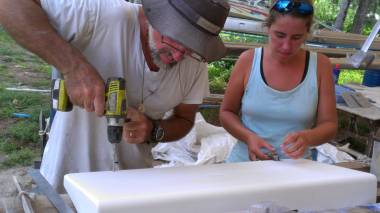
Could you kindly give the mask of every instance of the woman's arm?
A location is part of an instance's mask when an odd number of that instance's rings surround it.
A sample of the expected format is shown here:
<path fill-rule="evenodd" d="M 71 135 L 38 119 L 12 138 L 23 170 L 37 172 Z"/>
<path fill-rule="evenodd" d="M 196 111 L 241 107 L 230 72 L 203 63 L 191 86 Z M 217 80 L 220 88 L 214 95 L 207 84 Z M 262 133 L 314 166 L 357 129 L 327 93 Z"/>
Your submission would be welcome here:
<path fill-rule="evenodd" d="M 330 60 L 325 56 L 321 54 L 318 54 L 318 63 L 317 67 L 318 71 L 318 97 L 317 115 L 316 124 L 314 128 L 297 132 L 291 133 L 286 136 L 282 145 L 283 151 L 293 158 L 298 158 L 303 156 L 305 150 L 310 146 L 316 146 L 327 142 L 335 137 L 337 130 L 337 117 L 336 106 L 335 91 L 332 73 L 332 66 Z"/>
<path fill-rule="evenodd" d="M 271 151 L 275 151 L 273 147 L 262 139 L 258 137 L 255 133 L 244 127 L 240 120 L 239 115 L 241 108 L 241 102 L 244 92 L 246 86 L 249 78 L 250 72 L 252 68 L 252 63 L 254 55 L 254 50 L 248 50 L 243 52 L 236 63 L 231 74 L 220 110 L 219 115 L 220 121 L 223 127 L 233 136 L 241 141 L 247 143 L 249 150 L 250 160 L 256 160 L 256 158 L 263 159 L 268 159 L 270 158 L 260 151 L 260 147 L 264 147 Z"/>

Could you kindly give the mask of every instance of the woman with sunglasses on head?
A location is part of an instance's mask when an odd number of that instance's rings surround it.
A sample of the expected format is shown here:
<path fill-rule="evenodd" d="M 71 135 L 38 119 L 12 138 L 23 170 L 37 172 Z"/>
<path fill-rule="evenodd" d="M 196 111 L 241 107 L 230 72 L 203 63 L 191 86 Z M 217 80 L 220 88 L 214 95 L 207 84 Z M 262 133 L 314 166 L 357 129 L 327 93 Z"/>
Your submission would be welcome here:
<path fill-rule="evenodd" d="M 325 143 L 335 136 L 337 129 L 337 118 L 335 102 L 334 84 L 331 73 L 332 66 L 328 58 L 324 55 L 306 51 L 302 47 L 311 28 L 313 16 L 313 6 L 311 0 L 278 0 L 273 5 L 266 23 L 268 30 L 268 43 L 265 47 L 247 50 L 241 54 L 235 65 L 228 84 L 220 111 L 220 121 L 224 128 L 239 140 L 225 162 L 237 162 L 253 160 L 267 160 L 276 155 L 280 158 L 311 158 L 311 147 Z"/>

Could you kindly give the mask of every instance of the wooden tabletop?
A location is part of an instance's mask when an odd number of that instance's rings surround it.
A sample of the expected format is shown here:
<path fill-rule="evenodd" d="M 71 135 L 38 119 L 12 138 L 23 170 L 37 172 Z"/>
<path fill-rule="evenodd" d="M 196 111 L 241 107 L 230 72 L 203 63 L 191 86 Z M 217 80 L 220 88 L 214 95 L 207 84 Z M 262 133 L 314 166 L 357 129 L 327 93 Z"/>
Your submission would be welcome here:
<path fill-rule="evenodd" d="M 347 105 L 341 104 L 340 103 L 336 105 L 337 109 L 356 115 L 360 117 L 368 119 L 372 121 L 379 121 L 380 119 L 380 108 L 376 107 L 377 106 L 372 106 L 368 108 L 360 107 L 348 107 Z"/>

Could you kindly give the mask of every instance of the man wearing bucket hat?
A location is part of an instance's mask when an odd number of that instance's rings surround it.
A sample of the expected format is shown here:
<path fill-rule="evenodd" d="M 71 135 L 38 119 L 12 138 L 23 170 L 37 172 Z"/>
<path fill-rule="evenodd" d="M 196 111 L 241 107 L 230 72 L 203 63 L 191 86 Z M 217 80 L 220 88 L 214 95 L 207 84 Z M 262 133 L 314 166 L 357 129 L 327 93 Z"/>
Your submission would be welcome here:
<path fill-rule="evenodd" d="M 218 35 L 222 29 L 229 11 L 229 5 L 223 0 L 143 0 L 142 6 L 121 0 L 0 0 L 0 23 L 15 39 L 18 43 L 39 56 L 54 67 L 55 71 L 60 73 L 64 79 L 70 99 L 74 105 L 72 112 L 57 112 L 52 125 L 47 145 L 44 152 L 41 168 L 41 172 L 58 191 L 62 191 L 63 175 L 74 172 L 111 170 L 112 148 L 107 139 L 106 120 L 103 115 L 104 109 L 104 79 L 111 77 L 122 77 L 126 79 L 126 94 L 129 107 L 128 116 L 132 121 L 124 124 L 123 139 L 119 151 L 120 165 L 122 169 L 152 167 L 151 147 L 153 142 L 177 140 L 186 135 L 192 127 L 197 107 L 208 93 L 208 85 L 207 62 L 217 60 L 225 55 L 226 49 Z"/>

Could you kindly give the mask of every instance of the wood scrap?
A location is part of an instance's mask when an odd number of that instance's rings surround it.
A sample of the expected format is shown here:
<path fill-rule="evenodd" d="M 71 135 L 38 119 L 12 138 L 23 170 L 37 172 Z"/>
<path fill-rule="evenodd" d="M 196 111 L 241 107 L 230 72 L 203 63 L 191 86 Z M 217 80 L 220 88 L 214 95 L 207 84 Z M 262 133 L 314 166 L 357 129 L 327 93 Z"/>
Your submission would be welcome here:
<path fill-rule="evenodd" d="M 31 199 L 29 195 L 29 193 L 25 192 L 22 190 L 20 185 L 18 181 L 16 176 L 13 176 L 13 179 L 19 194 L 19 196 L 21 200 L 23 209 L 25 213 L 34 213 L 34 211 L 31 203 Z"/>

